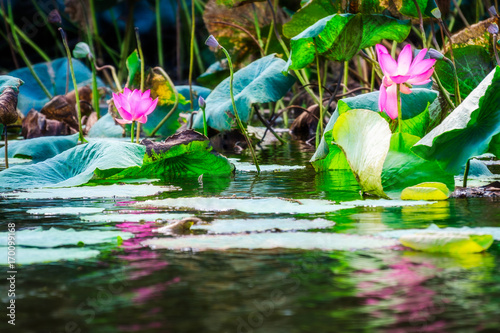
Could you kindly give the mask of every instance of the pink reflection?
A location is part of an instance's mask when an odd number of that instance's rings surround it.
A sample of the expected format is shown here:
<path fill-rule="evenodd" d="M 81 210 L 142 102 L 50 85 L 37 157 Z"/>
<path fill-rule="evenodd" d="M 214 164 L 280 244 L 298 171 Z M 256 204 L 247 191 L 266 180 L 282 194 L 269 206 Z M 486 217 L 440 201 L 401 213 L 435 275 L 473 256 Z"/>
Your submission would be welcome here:
<path fill-rule="evenodd" d="M 440 332 L 446 328 L 446 321 L 436 320 L 435 316 L 443 311 L 444 301 L 436 301 L 436 292 L 424 286 L 426 282 L 435 277 L 436 267 L 428 263 L 415 263 L 405 258 L 399 258 L 397 262 L 393 262 L 378 270 L 363 270 L 357 272 L 362 280 L 358 285 L 358 296 L 366 298 L 365 303 L 373 317 L 380 318 L 394 317 L 394 324 L 383 332 L 392 333 L 433 332 Z"/>
<path fill-rule="evenodd" d="M 177 283 L 181 281 L 180 277 L 176 277 L 169 281 L 160 283 L 146 287 L 135 289 L 134 291 L 136 294 L 132 299 L 134 303 L 144 303 L 150 300 L 155 297 L 159 296 L 160 292 L 164 291 L 169 285 Z"/>

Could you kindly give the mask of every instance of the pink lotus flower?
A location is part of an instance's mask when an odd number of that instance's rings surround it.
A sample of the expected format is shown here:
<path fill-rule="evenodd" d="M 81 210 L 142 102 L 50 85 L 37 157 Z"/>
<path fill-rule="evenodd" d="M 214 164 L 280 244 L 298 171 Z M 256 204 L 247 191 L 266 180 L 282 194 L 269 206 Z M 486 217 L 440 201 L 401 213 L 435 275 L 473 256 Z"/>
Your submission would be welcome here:
<path fill-rule="evenodd" d="M 400 53 L 397 62 L 393 59 L 384 46 L 377 44 L 376 49 L 380 66 L 384 75 L 382 84 L 380 88 L 379 105 L 380 112 L 385 111 L 390 118 L 394 119 L 398 117 L 397 96 L 397 85 L 400 84 L 400 92 L 406 94 L 411 94 L 411 85 L 421 85 L 430 82 L 430 78 L 434 70 L 433 66 L 437 60 L 433 59 L 423 59 L 427 53 L 427 48 L 422 49 L 412 62 L 412 53 L 410 44 L 406 45 Z"/>
<path fill-rule="evenodd" d="M 123 93 L 113 94 L 113 102 L 120 115 L 124 119 L 116 119 L 117 122 L 121 124 L 128 124 L 137 121 L 143 124 L 147 122 L 147 116 L 153 112 L 156 107 L 158 101 L 157 97 L 154 101 L 150 96 L 150 90 L 146 90 L 143 94 L 140 90 L 135 89 L 134 92 L 127 88 L 125 88 Z"/>

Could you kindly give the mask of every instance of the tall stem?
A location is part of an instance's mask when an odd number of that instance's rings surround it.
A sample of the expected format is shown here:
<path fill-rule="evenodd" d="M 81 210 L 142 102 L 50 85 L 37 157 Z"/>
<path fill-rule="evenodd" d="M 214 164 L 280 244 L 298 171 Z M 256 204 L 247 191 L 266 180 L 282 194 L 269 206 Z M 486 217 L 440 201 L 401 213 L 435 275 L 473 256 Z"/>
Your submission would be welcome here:
<path fill-rule="evenodd" d="M 418 13 L 419 19 L 419 24 L 421 32 L 421 37 L 423 45 L 423 47 L 426 47 L 426 36 L 425 31 L 423 25 L 423 19 L 421 10 L 418 4 L 417 0 L 413 0 L 414 4 L 416 7 Z"/>
<path fill-rule="evenodd" d="M 94 57 L 91 58 L 92 78 L 92 105 L 96 113 L 98 120 L 100 117 L 100 110 L 99 105 L 100 95 L 98 89 L 97 81 L 97 77 L 96 62 Z"/>
<path fill-rule="evenodd" d="M 5 167 L 6 169 L 9 168 L 8 157 L 8 141 L 7 130 L 7 126 L 5 123 L 4 127 L 4 131 L 5 147 Z"/>
<path fill-rule="evenodd" d="M 139 54 L 141 67 L 141 72 L 140 87 L 141 93 L 144 93 L 145 67 L 145 62 L 142 47 L 139 32 L 139 30 L 136 26 L 135 30 L 137 46 Z M 137 126 L 136 143 L 139 143 L 140 133 L 141 124 L 137 121 Z"/>
<path fill-rule="evenodd" d="M 344 61 L 344 74 L 343 79 L 344 83 L 343 90 L 343 94 L 345 94 L 347 93 L 348 83 L 348 77 L 349 61 Z"/>
<path fill-rule="evenodd" d="M 160 6 L 160 0 L 155 0 L 156 25 L 157 41 L 158 54 L 159 66 L 162 67 L 164 66 L 163 55 L 162 31 L 161 25 Z"/>
<path fill-rule="evenodd" d="M 466 164 L 464 172 L 463 185 L 464 188 L 467 187 L 467 180 L 470 167 L 470 159 L 468 159 Z"/>
<path fill-rule="evenodd" d="M 131 143 L 134 143 L 134 127 L 135 121 L 132 121 L 131 126 Z"/>
<path fill-rule="evenodd" d="M 81 120 L 81 109 L 78 88 L 76 78 L 74 72 L 70 50 L 68 46 L 65 33 L 63 29 L 59 28 L 62 38 L 64 47 L 66 50 L 67 57 L 70 69 L 71 76 L 74 88 L 75 94 L 76 105 L 78 121 L 79 135 L 79 139 L 81 143 L 88 142 L 84 139 L 83 134 Z"/>
<path fill-rule="evenodd" d="M 203 124 L 204 134 L 207 138 L 208 136 L 208 128 L 206 118 L 206 107 L 204 106 L 205 107 L 201 107 L 203 114 Z"/>
<path fill-rule="evenodd" d="M 319 119 L 316 131 L 316 147 L 319 145 L 320 139 L 323 132 L 323 118 L 324 120 L 323 111 L 323 89 L 322 85 L 321 74 L 319 58 L 319 54 L 317 54 L 316 59 L 317 78 L 318 82 L 319 98 Z"/>
<path fill-rule="evenodd" d="M 232 62 L 229 54 L 225 48 L 221 46 L 221 48 L 225 55 L 227 59 L 230 72 L 230 95 L 233 109 L 236 120 L 239 127 L 246 140 L 248 146 L 251 152 L 253 160 L 257 170 L 257 173 L 260 174 L 260 169 L 256 155 L 249 137 L 247 132 L 242 123 L 237 110 L 234 98 L 233 89 L 233 76 L 234 74 Z"/>
<path fill-rule="evenodd" d="M 398 118 L 398 127 L 399 133 L 402 133 L 402 117 L 401 102 L 400 85 L 402 84 L 397 84 L 397 100 Z"/>
<path fill-rule="evenodd" d="M 52 99 L 52 96 L 40 79 L 34 69 L 30 61 L 24 52 L 16 31 L 13 18 L 11 1 L 8 1 L 8 16 L 11 29 L 12 36 L 17 47 L 19 53 L 32 75 L 43 91 L 46 96 L 50 99 Z"/>
<path fill-rule="evenodd" d="M 132 32 L 134 21 L 134 6 L 135 2 L 130 0 L 128 2 L 128 15 L 125 29 L 125 33 L 121 49 L 120 60 L 118 70 L 119 71 L 118 76 L 120 80 L 124 78 L 126 70 L 126 61 L 128 56 L 130 45 L 130 41 L 132 37 Z"/>
<path fill-rule="evenodd" d="M 159 67 L 155 67 L 154 70 L 158 70 L 164 77 L 172 88 L 174 92 L 175 98 L 174 104 L 172 108 L 169 112 L 158 124 L 153 130 L 150 135 L 150 137 L 153 137 L 156 133 L 163 125 L 175 111 L 178 105 L 179 99 L 179 95 L 171 79 L 167 73 L 165 72 L 163 68 Z"/>
<path fill-rule="evenodd" d="M 194 108 L 193 99 L 192 81 L 193 71 L 194 50 L 195 28 L 195 9 L 194 0 L 192 0 L 191 7 L 191 30 L 190 51 L 189 76 L 188 79 L 189 85 L 190 101 L 191 105 L 190 103 L 192 109 Z"/>

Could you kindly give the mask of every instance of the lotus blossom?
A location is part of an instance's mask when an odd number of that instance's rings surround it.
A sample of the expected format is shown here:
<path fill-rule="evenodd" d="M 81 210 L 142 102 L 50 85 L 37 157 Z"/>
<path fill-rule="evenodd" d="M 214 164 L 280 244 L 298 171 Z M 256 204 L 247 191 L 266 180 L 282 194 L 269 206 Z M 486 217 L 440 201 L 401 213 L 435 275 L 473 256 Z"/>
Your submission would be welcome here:
<path fill-rule="evenodd" d="M 147 122 L 147 116 L 153 112 L 156 107 L 158 101 L 157 97 L 154 101 L 150 96 L 150 90 L 148 89 L 143 93 L 139 90 L 136 89 L 133 91 L 125 87 L 123 93 L 113 94 L 113 102 L 120 115 L 124 119 L 116 119 L 117 122 L 121 124 L 128 124 L 137 121 L 143 124 Z"/>
<path fill-rule="evenodd" d="M 410 44 L 406 45 L 400 53 L 397 62 L 393 59 L 384 46 L 377 44 L 376 49 L 380 66 L 384 75 L 380 89 L 379 104 L 380 112 L 385 111 L 390 118 L 394 119 L 398 117 L 397 85 L 400 85 L 400 92 L 406 94 L 411 94 L 411 85 L 421 85 L 430 82 L 430 78 L 434 70 L 433 66 L 437 60 L 433 59 L 423 59 L 427 53 L 427 48 L 422 49 L 413 60 L 412 52 Z"/>

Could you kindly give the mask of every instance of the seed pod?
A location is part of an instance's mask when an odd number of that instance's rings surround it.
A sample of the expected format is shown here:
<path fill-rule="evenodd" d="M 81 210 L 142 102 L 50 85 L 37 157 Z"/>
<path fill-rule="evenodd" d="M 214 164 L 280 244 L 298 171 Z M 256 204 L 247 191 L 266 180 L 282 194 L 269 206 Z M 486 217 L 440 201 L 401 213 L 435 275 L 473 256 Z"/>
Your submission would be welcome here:
<path fill-rule="evenodd" d="M 9 125 L 15 123 L 18 119 L 18 114 L 16 110 L 17 105 L 18 101 L 17 94 L 12 88 L 6 88 L 0 96 L 0 122 L 4 125 Z"/>

